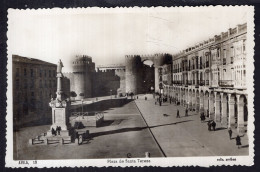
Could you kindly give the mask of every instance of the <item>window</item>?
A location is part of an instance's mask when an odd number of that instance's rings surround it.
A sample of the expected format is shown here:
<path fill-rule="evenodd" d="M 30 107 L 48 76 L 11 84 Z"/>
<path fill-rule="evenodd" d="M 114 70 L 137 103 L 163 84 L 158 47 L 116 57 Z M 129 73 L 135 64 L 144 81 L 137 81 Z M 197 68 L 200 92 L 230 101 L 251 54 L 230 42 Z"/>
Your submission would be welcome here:
<path fill-rule="evenodd" d="M 49 77 L 51 77 L 51 70 L 49 70 Z"/>
<path fill-rule="evenodd" d="M 25 78 L 24 83 L 24 89 L 27 89 L 27 80 Z"/>
<path fill-rule="evenodd" d="M 47 75 L 47 71 L 45 70 L 44 76 L 46 77 Z"/>
<path fill-rule="evenodd" d="M 247 51 L 246 50 L 246 40 L 243 40 L 243 52 Z"/>
<path fill-rule="evenodd" d="M 52 88 L 51 80 L 49 80 L 49 88 Z"/>
<path fill-rule="evenodd" d="M 20 76 L 19 75 L 19 68 L 16 68 L 16 77 Z"/>
<path fill-rule="evenodd" d="M 18 93 L 16 98 L 16 102 L 19 103 L 20 101 L 20 93 Z"/>
<path fill-rule="evenodd" d="M 55 70 L 53 70 L 53 77 L 55 77 Z"/>
<path fill-rule="evenodd" d="M 31 80 L 30 88 L 34 88 L 34 80 Z"/>
<path fill-rule="evenodd" d="M 43 70 L 39 69 L 39 76 L 42 77 L 42 71 Z"/>
<path fill-rule="evenodd" d="M 31 97 L 34 97 L 34 92 L 31 92 Z"/>
<path fill-rule="evenodd" d="M 19 89 L 19 79 L 16 79 L 16 89 Z"/>
<path fill-rule="evenodd" d="M 27 71 L 25 67 L 24 70 L 24 76 L 27 76 Z"/>
<path fill-rule="evenodd" d="M 44 84 L 45 88 L 47 87 L 47 83 L 46 79 Z"/>
<path fill-rule="evenodd" d="M 40 80 L 39 87 L 42 88 L 42 80 Z"/>
<path fill-rule="evenodd" d="M 34 74 L 33 69 L 30 69 L 31 76 L 32 78 Z"/>

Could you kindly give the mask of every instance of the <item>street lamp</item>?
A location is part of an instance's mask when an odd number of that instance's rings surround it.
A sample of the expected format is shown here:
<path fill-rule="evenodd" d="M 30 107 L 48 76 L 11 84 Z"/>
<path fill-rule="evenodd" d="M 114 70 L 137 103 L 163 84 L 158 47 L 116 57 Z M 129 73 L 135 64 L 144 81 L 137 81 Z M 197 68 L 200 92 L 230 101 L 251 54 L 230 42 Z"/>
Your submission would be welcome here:
<path fill-rule="evenodd" d="M 154 99 L 155 97 L 154 88 L 152 86 L 150 89 L 153 94 Z"/>
<path fill-rule="evenodd" d="M 81 100 L 82 104 L 82 117 L 83 115 L 83 105 L 84 99 Z"/>

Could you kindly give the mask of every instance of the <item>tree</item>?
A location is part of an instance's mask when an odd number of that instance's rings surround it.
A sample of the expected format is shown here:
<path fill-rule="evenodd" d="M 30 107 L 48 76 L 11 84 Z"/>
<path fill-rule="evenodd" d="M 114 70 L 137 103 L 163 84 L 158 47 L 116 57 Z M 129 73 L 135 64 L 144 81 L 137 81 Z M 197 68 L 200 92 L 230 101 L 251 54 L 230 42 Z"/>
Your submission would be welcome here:
<path fill-rule="evenodd" d="M 71 97 L 76 97 L 78 95 L 73 91 L 71 91 L 70 94 Z"/>
<path fill-rule="evenodd" d="M 84 93 L 81 93 L 78 95 L 83 97 L 84 95 Z"/>

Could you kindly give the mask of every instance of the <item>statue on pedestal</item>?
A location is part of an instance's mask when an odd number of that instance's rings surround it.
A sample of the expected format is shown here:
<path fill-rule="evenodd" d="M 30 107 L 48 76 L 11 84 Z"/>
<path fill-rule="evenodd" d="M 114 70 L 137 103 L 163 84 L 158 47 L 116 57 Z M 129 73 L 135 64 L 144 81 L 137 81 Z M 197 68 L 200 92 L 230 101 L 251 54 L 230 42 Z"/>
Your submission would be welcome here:
<path fill-rule="evenodd" d="M 49 104 L 52 109 L 52 127 L 51 125 L 50 130 L 48 133 L 52 135 L 51 132 L 53 129 L 60 128 L 60 133 L 61 137 L 64 133 L 67 137 L 68 135 L 68 127 L 67 127 L 69 122 L 68 118 L 69 101 L 68 101 L 64 98 L 64 94 L 62 88 L 62 79 L 63 77 L 62 70 L 63 65 L 60 59 L 57 65 L 57 90 L 56 95 L 57 93 L 57 97 L 55 100 L 51 99 L 51 101 Z"/>

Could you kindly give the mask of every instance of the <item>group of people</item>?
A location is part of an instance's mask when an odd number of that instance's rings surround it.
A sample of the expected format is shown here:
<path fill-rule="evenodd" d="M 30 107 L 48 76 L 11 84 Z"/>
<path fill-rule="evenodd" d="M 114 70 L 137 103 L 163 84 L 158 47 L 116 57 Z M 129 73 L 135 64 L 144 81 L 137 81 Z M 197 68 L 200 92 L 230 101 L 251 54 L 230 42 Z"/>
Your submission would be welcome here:
<path fill-rule="evenodd" d="M 243 144 L 241 144 L 241 139 L 238 133 L 235 139 L 236 140 L 236 144 L 238 147 L 239 150 L 241 148 L 239 147 Z M 233 132 L 231 128 L 228 128 L 228 132 L 230 140 L 232 139 L 232 134 Z"/>
<path fill-rule="evenodd" d="M 212 127 L 215 132 L 216 128 L 216 122 L 213 120 L 209 120 L 207 124 L 208 126 L 208 130 L 211 131 L 212 131 Z"/>
<path fill-rule="evenodd" d="M 56 129 L 52 128 L 51 131 L 53 136 L 60 135 L 61 127 L 59 126 L 57 126 Z"/>
<path fill-rule="evenodd" d="M 177 111 L 176 118 L 180 118 L 180 113 L 178 108 Z M 186 107 L 185 112 L 185 116 L 188 116 L 188 109 Z"/>

